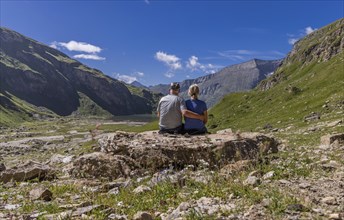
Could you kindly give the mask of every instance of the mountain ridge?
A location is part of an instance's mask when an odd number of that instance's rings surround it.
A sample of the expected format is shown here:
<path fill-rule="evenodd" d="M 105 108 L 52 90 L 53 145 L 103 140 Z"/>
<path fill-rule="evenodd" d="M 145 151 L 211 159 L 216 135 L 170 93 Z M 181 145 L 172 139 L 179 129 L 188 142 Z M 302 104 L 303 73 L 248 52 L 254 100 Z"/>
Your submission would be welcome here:
<path fill-rule="evenodd" d="M 189 97 L 187 93 L 188 89 L 191 84 L 198 84 L 200 88 L 200 99 L 204 100 L 207 104 L 210 107 L 214 105 L 219 101 L 226 95 L 233 92 L 246 91 L 252 89 L 261 81 L 266 78 L 267 75 L 272 73 L 280 64 L 282 60 L 265 60 L 254 59 L 238 64 L 231 65 L 224 68 L 215 73 L 203 76 L 193 79 L 188 79 L 180 82 L 181 88 L 181 96 L 186 99 Z M 160 92 L 163 94 L 167 94 L 168 92 L 169 85 L 165 84 L 157 84 L 159 85 L 147 87 L 154 92 Z"/>
<path fill-rule="evenodd" d="M 71 58 L 59 51 L 7 28 L 0 27 L 0 40 L 1 44 L 0 53 L 1 60 L 0 64 L 1 70 L 0 74 L 1 80 L 1 85 L 0 92 L 2 96 L 7 102 L 11 102 L 13 96 L 32 104 L 36 106 L 41 106 L 51 110 L 58 115 L 65 116 L 70 115 L 80 107 L 80 97 L 78 92 L 82 93 L 93 101 L 99 106 L 113 115 L 148 114 L 152 113 L 154 110 L 152 103 L 157 101 L 131 92 L 125 84 L 104 74 L 100 71 L 89 67 Z M 0 105 L 5 108 L 4 100 Z"/>

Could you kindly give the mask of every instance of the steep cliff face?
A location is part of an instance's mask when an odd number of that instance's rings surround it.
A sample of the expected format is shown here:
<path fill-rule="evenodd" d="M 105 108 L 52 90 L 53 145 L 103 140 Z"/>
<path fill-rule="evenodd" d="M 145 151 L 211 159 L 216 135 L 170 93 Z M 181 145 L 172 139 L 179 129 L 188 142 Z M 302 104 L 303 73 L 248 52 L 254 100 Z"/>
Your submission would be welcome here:
<path fill-rule="evenodd" d="M 288 80 L 288 73 L 294 72 L 297 68 L 301 68 L 312 63 L 317 63 L 326 62 L 338 54 L 344 51 L 344 18 L 337 21 L 314 32 L 308 35 L 295 43 L 294 47 L 285 59 L 280 67 L 273 76 L 261 82 L 259 86 L 259 89 L 264 91 L 269 89 L 284 80 Z"/>
<path fill-rule="evenodd" d="M 226 95 L 230 93 L 241 91 L 246 91 L 251 89 L 255 87 L 259 82 L 267 77 L 271 73 L 275 71 L 282 61 L 280 60 L 267 61 L 255 59 L 247 62 L 235 65 L 229 66 L 223 69 L 216 73 L 197 78 L 195 79 L 185 80 L 181 82 L 181 96 L 185 98 L 189 98 L 187 93 L 189 86 L 195 83 L 199 85 L 201 91 L 200 94 L 202 100 L 205 100 L 209 107 L 213 106 L 218 102 Z M 160 92 L 164 94 L 168 92 L 169 85 L 159 85 L 150 87 L 151 91 Z"/>
<path fill-rule="evenodd" d="M 88 97 L 103 109 L 114 115 L 125 115 L 151 113 L 153 109 L 152 104 L 155 100 L 150 100 L 145 97 L 132 94 L 124 84 L 116 80 L 105 75 L 98 70 L 90 68 L 60 52 L 56 50 L 13 31 L 5 28 L 0 28 L 0 41 L 1 45 L 0 52 L 0 72 L 1 82 L 0 93 L 6 96 L 12 95 L 36 106 L 42 106 L 53 111 L 59 115 L 66 116 L 77 110 L 80 105 L 79 91 Z"/>

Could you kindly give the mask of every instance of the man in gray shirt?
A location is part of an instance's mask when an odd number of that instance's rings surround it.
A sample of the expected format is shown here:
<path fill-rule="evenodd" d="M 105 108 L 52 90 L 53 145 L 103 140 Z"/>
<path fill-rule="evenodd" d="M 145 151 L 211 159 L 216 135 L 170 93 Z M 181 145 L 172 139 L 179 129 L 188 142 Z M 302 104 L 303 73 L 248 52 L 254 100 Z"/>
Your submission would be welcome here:
<path fill-rule="evenodd" d="M 157 112 L 159 119 L 159 126 L 160 130 L 159 133 L 182 133 L 183 131 L 182 120 L 182 116 L 184 116 L 195 119 L 204 120 L 204 116 L 193 112 L 188 110 L 185 105 L 185 101 L 180 97 L 178 96 L 180 91 L 180 85 L 177 83 L 171 83 L 170 87 L 169 94 L 161 98 L 161 99 L 158 105 Z"/>

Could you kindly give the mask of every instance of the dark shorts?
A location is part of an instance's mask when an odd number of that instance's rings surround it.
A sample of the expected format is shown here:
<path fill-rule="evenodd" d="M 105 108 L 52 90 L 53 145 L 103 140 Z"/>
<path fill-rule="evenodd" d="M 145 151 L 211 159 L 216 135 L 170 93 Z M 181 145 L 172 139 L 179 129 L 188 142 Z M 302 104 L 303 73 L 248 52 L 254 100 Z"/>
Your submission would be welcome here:
<path fill-rule="evenodd" d="M 208 133 L 208 132 L 205 126 L 203 129 L 195 129 L 185 130 L 184 128 L 184 124 L 182 124 L 182 125 L 176 128 L 171 129 L 167 129 L 161 128 L 160 127 L 159 134 L 181 134 L 198 135 L 203 135 Z"/>
<path fill-rule="evenodd" d="M 202 129 L 193 129 L 185 130 L 184 133 L 186 133 L 190 135 L 203 135 L 208 133 L 207 129 L 205 127 Z"/>
<path fill-rule="evenodd" d="M 165 129 L 160 127 L 159 134 L 184 134 L 183 123 L 181 126 L 171 129 Z"/>

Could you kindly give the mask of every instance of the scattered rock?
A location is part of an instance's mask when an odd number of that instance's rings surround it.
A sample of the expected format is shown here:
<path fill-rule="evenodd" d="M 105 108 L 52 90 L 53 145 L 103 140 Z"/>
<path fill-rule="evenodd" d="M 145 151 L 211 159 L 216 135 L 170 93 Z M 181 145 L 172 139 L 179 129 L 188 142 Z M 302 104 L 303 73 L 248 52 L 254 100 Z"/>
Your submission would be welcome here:
<path fill-rule="evenodd" d="M 215 216 L 218 214 L 222 213 L 231 212 L 236 207 L 234 204 L 228 203 L 222 201 L 218 198 L 214 198 L 202 197 L 196 201 L 184 202 L 183 202 L 175 209 L 167 212 L 171 214 L 162 214 L 159 216 L 163 219 L 167 220 L 182 219 L 186 219 L 185 217 L 191 214 L 194 214 L 201 218 L 203 217 L 210 216 Z"/>
<path fill-rule="evenodd" d="M 342 134 L 338 134 L 326 135 L 321 137 L 321 145 L 329 146 L 335 142 L 336 141 L 338 141 L 339 144 L 344 145 L 344 133 L 340 133 Z"/>
<path fill-rule="evenodd" d="M 122 215 L 111 213 L 113 214 L 110 214 L 107 218 L 110 220 L 127 220 L 127 216 L 126 215 Z"/>
<path fill-rule="evenodd" d="M 306 122 L 311 121 L 315 121 L 320 119 L 320 114 L 315 112 L 312 112 L 312 113 L 304 117 L 304 121 Z"/>
<path fill-rule="evenodd" d="M 65 156 L 58 154 L 53 155 L 50 159 L 50 163 L 52 164 L 61 163 L 69 163 L 76 157 L 73 155 Z"/>
<path fill-rule="evenodd" d="M 233 132 L 231 128 L 227 128 L 229 129 L 220 130 L 215 133 L 219 134 L 232 134 Z"/>
<path fill-rule="evenodd" d="M 266 173 L 263 177 L 264 180 L 271 179 L 275 174 L 275 172 L 273 171 L 269 171 L 271 172 Z"/>
<path fill-rule="evenodd" d="M 321 201 L 323 203 L 330 205 L 336 205 L 337 204 L 336 199 L 335 197 L 324 197 L 326 198 L 322 198 Z"/>
<path fill-rule="evenodd" d="M 308 210 L 304 205 L 300 204 L 289 204 L 286 209 L 286 212 L 292 212 L 294 211 L 299 212 L 303 212 Z"/>
<path fill-rule="evenodd" d="M 132 191 L 136 194 L 138 194 L 146 192 L 151 191 L 151 188 L 150 187 L 141 185 L 142 186 L 139 186 Z"/>
<path fill-rule="evenodd" d="M 19 204 L 7 204 L 2 207 L 6 210 L 15 210 L 19 208 L 20 207 L 22 206 Z"/>
<path fill-rule="evenodd" d="M 334 121 L 330 123 L 327 124 L 328 127 L 334 127 L 338 125 L 342 124 L 342 120 L 337 120 L 335 121 Z"/>
<path fill-rule="evenodd" d="M 247 179 L 243 181 L 243 184 L 246 186 L 250 185 L 251 186 L 258 186 L 261 182 L 261 181 L 258 177 L 252 176 L 248 176 L 248 177 Z"/>
<path fill-rule="evenodd" d="M 344 218 L 344 212 L 343 214 L 337 213 L 332 213 L 331 215 L 330 213 L 328 217 L 330 218 L 328 219 L 341 220 Z"/>
<path fill-rule="evenodd" d="M 133 216 L 133 220 L 153 220 L 153 218 L 151 214 L 147 212 L 144 212 L 140 211 L 138 212 Z"/>
<path fill-rule="evenodd" d="M 60 219 L 73 219 L 92 212 L 93 210 L 100 209 L 103 207 L 99 205 L 92 205 L 90 206 L 82 207 L 78 208 L 75 210 L 70 210 L 63 212 L 60 213 L 47 215 L 46 215 L 42 217 L 49 220 Z"/>
<path fill-rule="evenodd" d="M 332 160 L 327 163 L 322 165 L 322 167 L 324 170 L 328 170 L 331 171 L 336 169 L 342 166 L 337 162 L 333 160 Z"/>
<path fill-rule="evenodd" d="M 40 180 L 50 179 L 54 177 L 55 176 L 53 170 L 47 165 L 31 161 L 30 161 L 25 164 L 21 166 L 8 169 L 0 173 L 0 182 L 6 183 L 10 181 L 19 181 L 17 182 L 31 180 L 37 178 Z"/>
<path fill-rule="evenodd" d="M 0 163 L 0 172 L 7 170 L 6 169 L 5 165 L 2 163 Z"/>
<path fill-rule="evenodd" d="M 52 199 L 52 195 L 53 195 L 51 191 L 45 188 L 39 187 L 38 188 L 31 190 L 29 194 L 31 199 L 34 200 L 38 200 L 51 201 Z"/>

